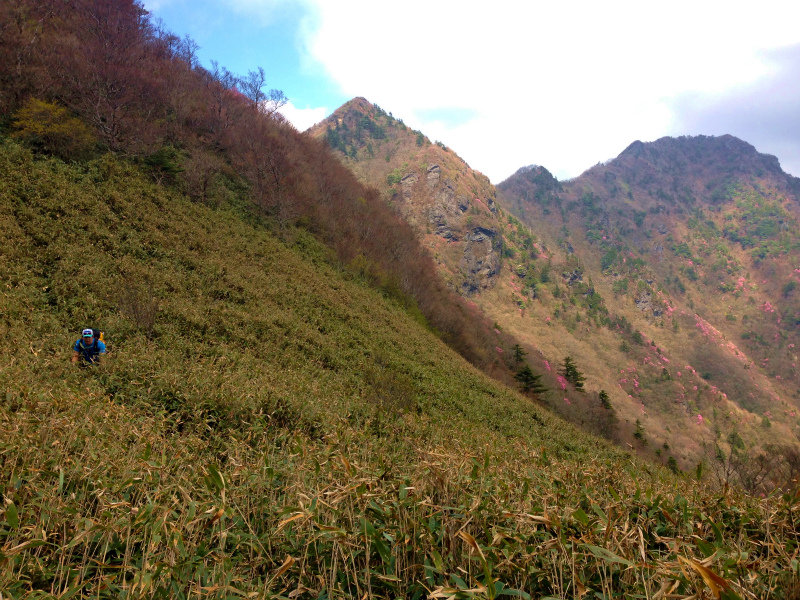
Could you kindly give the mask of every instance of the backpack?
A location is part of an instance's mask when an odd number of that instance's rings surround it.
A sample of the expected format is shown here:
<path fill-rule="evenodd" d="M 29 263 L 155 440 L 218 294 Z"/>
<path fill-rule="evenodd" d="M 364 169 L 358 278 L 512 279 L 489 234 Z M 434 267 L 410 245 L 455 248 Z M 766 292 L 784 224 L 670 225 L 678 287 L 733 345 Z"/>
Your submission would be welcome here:
<path fill-rule="evenodd" d="M 97 330 L 99 329 L 92 328 L 94 342 L 89 346 L 84 346 L 82 339 L 79 341 L 80 353 L 83 361 L 91 363 L 96 362 L 100 354 L 98 346 L 98 341 L 104 341 L 104 332 Z"/>

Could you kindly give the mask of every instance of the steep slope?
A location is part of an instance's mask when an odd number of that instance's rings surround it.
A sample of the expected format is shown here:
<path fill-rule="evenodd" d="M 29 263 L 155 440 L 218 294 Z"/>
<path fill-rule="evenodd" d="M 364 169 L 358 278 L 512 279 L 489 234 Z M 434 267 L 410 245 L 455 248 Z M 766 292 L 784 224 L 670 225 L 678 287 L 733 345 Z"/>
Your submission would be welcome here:
<path fill-rule="evenodd" d="M 501 279 L 507 279 L 508 273 L 502 275 L 502 266 L 510 266 L 509 257 L 534 248 L 531 237 L 518 231 L 507 212 L 500 209 L 495 201 L 496 191 L 487 178 L 471 168 L 450 149 L 437 142 L 432 144 L 422 133 L 409 129 L 403 122 L 362 98 L 356 98 L 342 106 L 329 117 L 309 130 L 310 136 L 326 141 L 343 163 L 363 181 L 381 190 L 385 201 L 397 209 L 431 253 L 443 278 L 450 287 L 470 299 L 477 314 L 483 314 L 482 297 L 491 291 Z M 537 346 L 528 339 L 527 358 L 508 354 L 509 347 L 497 347 L 505 365 L 517 369 L 530 362 L 542 384 L 555 393 L 537 395 L 537 399 L 567 419 L 589 430 L 609 438 L 619 437 L 614 416 L 599 398 L 596 389 L 587 395 L 565 387 L 547 361 L 532 350 Z M 517 310 L 522 299 L 517 296 L 500 295 L 503 311 Z M 489 309 L 493 317 L 495 334 L 505 333 L 505 316 Z M 603 307 L 599 294 L 591 302 L 596 310 Z M 559 352 L 548 356 L 554 365 L 563 358 Z"/>
<path fill-rule="evenodd" d="M 186 598 L 198 595 L 353 596 L 421 596 L 436 589 L 491 585 L 522 596 L 566 595 L 573 587 L 651 595 L 667 583 L 681 593 L 698 592 L 705 586 L 700 576 L 682 576 L 677 556 L 659 546 L 665 535 L 681 541 L 681 557 L 748 552 L 753 567 L 708 563 L 736 589 L 762 598 L 790 588 L 793 580 L 783 543 L 794 529 L 790 504 L 777 497 L 758 501 L 727 492 L 724 502 L 702 485 L 649 466 L 602 441 L 586 436 L 475 370 L 391 300 L 340 270 L 329 252 L 304 230 L 285 231 L 283 240 L 241 206 L 206 207 L 148 181 L 140 171 L 110 155 L 82 166 L 35 159 L 25 150 L 4 140 L 0 145 L 0 262 L 2 327 L 8 350 L 0 375 L 0 472 L 5 473 L 0 529 L 0 588 L 4 597 L 19 598 L 41 593 L 104 598 L 143 596 Z M 81 370 L 69 362 L 73 337 L 87 323 L 103 326 L 111 353 L 101 367 Z M 582 538 L 556 555 L 544 550 L 560 543 L 567 531 Z M 609 558 L 630 568 L 607 578 Z M 779 544 L 760 544 L 767 531 Z M 575 564 L 575 572 L 559 567 L 565 559 Z M 657 568 L 662 577 L 642 576 Z"/>
<path fill-rule="evenodd" d="M 751 146 L 732 137 L 661 140 L 653 144 L 634 143 L 616 161 L 595 167 L 576 180 L 560 183 L 543 167 L 526 167 L 501 185 L 497 203 L 488 180 L 481 189 L 487 211 L 475 210 L 479 197 L 469 205 L 463 192 L 458 211 L 474 212 L 486 219 L 479 228 L 463 231 L 471 216 L 442 221 L 448 205 L 442 203 L 441 174 L 433 171 L 421 178 L 428 160 L 444 163 L 451 174 L 479 177 L 454 155 L 362 98 L 356 98 L 310 131 L 336 149 L 341 160 L 363 180 L 379 187 L 433 251 L 443 275 L 505 331 L 522 341 L 529 354 L 524 359 L 551 389 L 537 398 L 570 421 L 636 448 L 640 453 L 688 469 L 703 461 L 717 468 L 720 480 L 738 479 L 726 462 L 770 461 L 768 471 L 777 471 L 800 434 L 795 392 L 776 365 L 794 372 L 794 354 L 748 356 L 739 346 L 763 342 L 767 334 L 760 316 L 776 307 L 775 294 L 750 298 L 762 311 L 741 318 L 748 330 L 733 331 L 734 315 L 721 303 L 706 302 L 695 311 L 691 288 L 703 296 L 716 287 L 742 295 L 743 281 L 769 279 L 772 275 L 740 272 L 726 262 L 725 269 L 738 277 L 716 283 L 690 265 L 675 262 L 678 253 L 688 261 L 692 251 L 679 238 L 691 227 L 709 227 L 702 210 L 719 210 L 719 201 L 739 185 L 767 186 L 789 202 L 797 183 L 782 173 L 775 159 L 758 154 Z M 792 245 L 791 240 L 752 240 L 774 226 L 761 221 L 773 218 L 784 239 L 790 222 L 786 209 L 780 214 L 759 204 L 762 217 L 749 214 L 719 216 L 716 236 L 697 243 L 698 247 L 714 249 L 715 271 L 738 252 L 744 261 L 748 245 L 755 263 Z M 470 271 L 454 281 L 454 273 L 466 264 L 470 237 L 476 235 L 491 239 L 498 255 L 479 264 L 491 264 L 489 284 L 475 285 Z M 586 394 L 556 375 L 567 355 L 572 357 L 587 377 Z M 793 295 L 795 285 L 787 278 L 780 293 Z M 787 306 L 779 321 L 785 325 L 792 311 Z M 758 478 L 748 484 L 753 489 L 764 483 Z M 725 465 L 716 464 L 720 453 L 726 457 Z M 740 250 L 726 248 L 733 241 Z"/>
<path fill-rule="evenodd" d="M 498 331 L 443 282 L 429 253 L 422 247 L 413 230 L 382 198 L 378 191 L 362 184 L 334 158 L 326 145 L 298 132 L 276 112 L 285 99 L 280 91 L 266 89 L 266 73 L 262 68 L 239 77 L 214 62 L 210 71 L 198 63 L 191 40 L 181 40 L 152 21 L 137 1 L 101 2 L 90 0 L 51 4 L 23 0 L 0 7 L 0 129 L 40 154 L 83 161 L 113 150 L 138 161 L 159 184 L 187 192 L 195 201 L 215 205 L 237 198 L 284 230 L 299 224 L 335 252 L 340 267 L 360 276 L 402 304 L 470 362 L 499 379 L 510 381 L 513 374 L 497 348 L 512 347 L 514 342 Z M 463 268 L 481 273 L 480 263 L 492 249 L 482 240 L 471 239 Z M 473 284 L 480 285 L 480 276 L 475 274 Z"/>
<path fill-rule="evenodd" d="M 451 150 L 439 142 L 433 143 L 420 132 L 408 128 L 404 123 L 362 98 L 355 98 L 338 109 L 329 117 L 308 131 L 315 138 L 325 139 L 345 163 L 363 181 L 378 188 L 415 228 L 434 256 L 442 273 L 453 288 L 467 296 L 492 287 L 500 269 L 502 244 L 496 219 L 495 192 L 487 177 L 472 169 Z"/>
<path fill-rule="evenodd" d="M 800 252 L 796 224 L 800 209 L 798 180 L 782 172 L 776 159 L 731 136 L 663 139 L 650 143 L 635 142 L 616 159 L 594 167 L 574 180 L 559 183 L 542 167 L 526 167 L 499 185 L 499 204 L 511 210 L 550 252 L 535 258 L 520 255 L 516 294 L 526 299 L 527 314 L 503 321 L 512 331 L 539 345 L 546 355 L 568 347 L 594 383 L 608 389 L 613 404 L 631 426 L 638 421 L 638 443 L 647 438 L 662 456 L 674 451 L 682 465 L 705 455 L 708 463 L 724 471 L 739 452 L 763 460 L 775 455 L 775 444 L 796 444 L 800 432 L 797 360 L 799 300 L 796 293 Z M 581 305 L 588 295 L 601 295 L 610 314 L 594 320 Z M 495 296 L 480 303 L 491 313 L 499 313 L 511 291 L 501 283 Z"/>

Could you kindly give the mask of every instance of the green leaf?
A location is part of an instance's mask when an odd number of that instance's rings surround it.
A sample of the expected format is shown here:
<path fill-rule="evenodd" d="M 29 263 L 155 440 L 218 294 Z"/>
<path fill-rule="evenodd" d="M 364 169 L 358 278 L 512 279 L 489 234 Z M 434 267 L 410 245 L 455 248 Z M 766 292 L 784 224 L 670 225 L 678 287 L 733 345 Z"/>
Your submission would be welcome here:
<path fill-rule="evenodd" d="M 473 465 L 470 476 L 473 480 L 477 479 L 479 475 L 479 466 L 477 462 L 473 459 Z"/>
<path fill-rule="evenodd" d="M 701 550 L 703 554 L 707 557 L 711 556 L 715 552 L 715 548 L 713 545 L 706 542 L 702 540 L 697 540 L 696 543 L 697 547 Z"/>
<path fill-rule="evenodd" d="M 467 590 L 469 587 L 463 579 L 458 576 L 454 574 L 451 574 L 451 580 L 455 583 L 459 590 Z"/>
<path fill-rule="evenodd" d="M 573 514 L 572 516 L 582 523 L 584 526 L 588 526 L 589 519 L 585 512 L 579 507 Z"/>
<path fill-rule="evenodd" d="M 387 545 L 382 541 L 378 535 L 374 535 L 372 538 L 373 542 L 381 557 L 383 562 L 388 565 L 391 561 L 391 552 Z"/>
<path fill-rule="evenodd" d="M 587 544 L 580 544 L 580 546 L 584 547 L 590 551 L 596 557 L 606 561 L 606 562 L 622 564 L 629 567 L 634 567 L 633 563 L 623 558 L 604 548 L 599 547 Z"/>
<path fill-rule="evenodd" d="M 12 529 L 17 529 L 19 525 L 18 513 L 17 508 L 13 502 L 6 506 L 6 515 L 5 513 L 6 520 Z"/>
<path fill-rule="evenodd" d="M 142 478 L 129 478 L 117 487 L 117 491 L 118 493 L 123 491 L 133 484 L 140 483 L 142 482 Z M 63 471 L 62 473 L 62 479 L 63 477 Z"/>
<path fill-rule="evenodd" d="M 715 545 L 720 546 L 723 542 L 723 536 L 721 531 L 717 524 L 710 520 L 711 527 L 713 531 L 715 538 Z"/>
<path fill-rule="evenodd" d="M 435 548 L 431 548 L 430 552 L 434 562 L 436 569 L 440 574 L 444 574 L 444 569 L 443 562 L 442 558 L 440 554 Z"/>
<path fill-rule="evenodd" d="M 599 516 L 604 523 L 608 524 L 609 520 L 608 517 L 604 511 L 598 505 L 594 504 L 591 507 L 594 512 Z"/>
<path fill-rule="evenodd" d="M 510 596 L 520 597 L 526 600 L 531 600 L 531 596 L 527 593 L 521 590 L 509 588 L 504 589 L 497 594 L 499 596 L 505 595 Z"/>
<path fill-rule="evenodd" d="M 61 600 L 67 600 L 72 597 L 77 593 L 85 586 L 87 582 L 85 582 L 71 588 L 62 595 L 58 597 Z"/>
<path fill-rule="evenodd" d="M 223 477 L 216 467 L 212 464 L 208 464 L 207 468 L 209 475 L 210 480 L 214 487 L 220 492 L 225 489 L 225 482 Z"/>

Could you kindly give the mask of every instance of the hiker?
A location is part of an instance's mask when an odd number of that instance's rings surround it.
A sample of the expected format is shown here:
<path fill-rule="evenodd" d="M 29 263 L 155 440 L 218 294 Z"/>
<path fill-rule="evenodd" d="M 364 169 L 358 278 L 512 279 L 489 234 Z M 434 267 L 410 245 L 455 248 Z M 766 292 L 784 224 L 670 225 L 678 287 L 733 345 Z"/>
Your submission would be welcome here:
<path fill-rule="evenodd" d="M 100 363 L 100 355 L 106 353 L 106 346 L 102 338 L 102 334 L 92 329 L 88 328 L 83 330 L 81 339 L 77 340 L 74 345 L 74 351 L 71 362 L 76 363 L 80 360 L 81 366 L 85 366 Z"/>

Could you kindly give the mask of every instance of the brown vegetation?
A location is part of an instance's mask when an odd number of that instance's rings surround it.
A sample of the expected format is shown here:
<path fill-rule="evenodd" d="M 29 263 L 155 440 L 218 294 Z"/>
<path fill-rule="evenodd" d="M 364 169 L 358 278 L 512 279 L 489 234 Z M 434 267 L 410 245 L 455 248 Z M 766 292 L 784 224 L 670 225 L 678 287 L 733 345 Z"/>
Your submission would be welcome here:
<path fill-rule="evenodd" d="M 109 150 L 137 159 L 150 168 L 157 183 L 179 184 L 196 200 L 213 203 L 217 178 L 223 176 L 242 180 L 255 204 L 282 228 L 297 224 L 307 227 L 334 249 L 340 266 L 357 272 L 410 310 L 423 314 L 427 325 L 472 363 L 510 382 L 511 372 L 493 348 L 513 346 L 513 341 L 495 333 L 486 319 L 446 288 L 410 226 L 383 202 L 376 191 L 363 185 L 333 157 L 325 143 L 300 134 L 275 111 L 286 100 L 278 90 L 265 90 L 267 76 L 262 68 L 240 78 L 214 62 L 211 69 L 202 68 L 195 59 L 196 44 L 156 27 L 140 4 L 134 1 L 82 0 L 60 3 L 15 0 L 0 7 L 0 112 L 15 116 L 18 136 L 66 159 L 78 159 L 87 152 L 93 134 L 100 141 L 98 151 Z"/>

